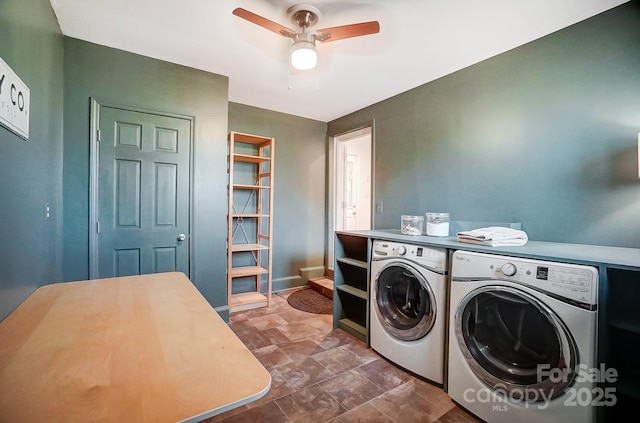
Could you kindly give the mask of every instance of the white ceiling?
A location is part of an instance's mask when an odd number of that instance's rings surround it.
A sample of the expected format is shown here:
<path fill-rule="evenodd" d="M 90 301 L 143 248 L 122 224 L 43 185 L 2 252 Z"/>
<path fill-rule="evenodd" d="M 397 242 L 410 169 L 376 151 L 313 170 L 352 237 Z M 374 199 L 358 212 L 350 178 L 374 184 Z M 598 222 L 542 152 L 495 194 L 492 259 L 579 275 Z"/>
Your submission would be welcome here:
<path fill-rule="evenodd" d="M 380 33 L 318 45 L 319 65 L 315 70 L 289 73 L 288 52 L 292 41 L 231 14 L 234 8 L 241 7 L 290 28 L 296 29 L 286 16 L 286 9 L 300 1 L 276 0 L 50 0 L 63 33 L 67 36 L 211 72 L 229 77 L 229 101 L 327 122 L 519 46 L 624 3 L 630 0 L 355 0 L 312 0 L 307 2 L 319 8 L 322 14 L 317 29 L 373 20 L 380 21 Z"/>

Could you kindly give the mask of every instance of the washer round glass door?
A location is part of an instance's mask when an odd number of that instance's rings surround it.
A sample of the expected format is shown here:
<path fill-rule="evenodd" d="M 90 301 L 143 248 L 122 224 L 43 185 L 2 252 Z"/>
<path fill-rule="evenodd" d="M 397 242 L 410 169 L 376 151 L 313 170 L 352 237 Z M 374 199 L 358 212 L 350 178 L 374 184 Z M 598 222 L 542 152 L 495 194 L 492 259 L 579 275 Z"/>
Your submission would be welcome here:
<path fill-rule="evenodd" d="M 579 361 L 577 345 L 566 326 L 550 308 L 533 296 L 521 290 L 505 286 L 486 286 L 472 291 L 462 301 L 455 315 L 456 337 L 466 361 L 476 376 L 489 386 L 515 399 L 533 402 L 546 400 L 559 396 L 573 383 Z"/>
<path fill-rule="evenodd" d="M 395 261 L 385 266 L 376 276 L 373 291 L 374 299 L 373 303 L 378 317 L 382 325 L 387 332 L 398 339 L 406 341 L 416 340 L 425 336 L 432 329 L 436 315 L 436 306 L 433 293 L 427 281 L 420 273 L 410 266 L 400 262 Z"/>

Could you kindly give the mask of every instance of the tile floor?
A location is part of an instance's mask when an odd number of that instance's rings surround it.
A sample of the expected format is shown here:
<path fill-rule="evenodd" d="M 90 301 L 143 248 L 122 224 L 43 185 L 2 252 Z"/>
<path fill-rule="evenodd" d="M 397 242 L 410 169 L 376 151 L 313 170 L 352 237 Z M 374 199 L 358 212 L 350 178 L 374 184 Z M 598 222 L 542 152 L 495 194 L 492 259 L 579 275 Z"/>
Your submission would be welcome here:
<path fill-rule="evenodd" d="M 443 389 L 413 376 L 388 362 L 362 342 L 339 329 L 332 329 L 332 316 L 306 313 L 293 308 L 286 301 L 287 294 L 273 294 L 271 307 L 232 313 L 230 327 L 272 374 L 272 386 L 269 392 L 260 400 L 203 421 L 207 423 L 228 422 L 273 423 L 324 422 L 344 423 L 353 422 L 409 423 L 418 422 L 456 423 L 479 422 L 475 418 L 453 403 Z"/>

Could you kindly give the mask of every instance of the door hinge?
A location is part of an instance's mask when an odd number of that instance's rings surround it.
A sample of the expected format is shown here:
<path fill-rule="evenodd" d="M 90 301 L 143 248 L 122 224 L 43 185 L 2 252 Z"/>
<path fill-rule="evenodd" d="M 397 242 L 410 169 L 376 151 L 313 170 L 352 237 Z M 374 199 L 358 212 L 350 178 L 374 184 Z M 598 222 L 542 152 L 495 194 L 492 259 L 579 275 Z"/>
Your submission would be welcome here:
<path fill-rule="evenodd" d="M 100 234 L 100 224 L 98 220 L 96 223 L 96 233 L 99 234 Z"/>
<path fill-rule="evenodd" d="M 100 142 L 101 140 L 101 132 L 99 128 L 97 131 L 96 137 L 97 135 L 97 141 Z"/>

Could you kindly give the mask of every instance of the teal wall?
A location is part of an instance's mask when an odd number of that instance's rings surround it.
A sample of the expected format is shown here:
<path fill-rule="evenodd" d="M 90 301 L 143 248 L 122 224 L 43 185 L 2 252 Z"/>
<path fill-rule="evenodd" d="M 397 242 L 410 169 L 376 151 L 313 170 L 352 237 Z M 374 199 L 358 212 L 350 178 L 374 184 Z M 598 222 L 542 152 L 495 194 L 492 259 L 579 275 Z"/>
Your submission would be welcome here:
<path fill-rule="evenodd" d="M 271 137 L 275 138 L 273 237 L 272 278 L 274 290 L 280 290 L 306 283 L 306 279 L 300 275 L 300 269 L 324 267 L 326 220 L 326 187 L 325 183 L 326 133 L 327 127 L 326 123 L 235 103 L 229 103 L 229 130 Z"/>
<path fill-rule="evenodd" d="M 376 215 L 376 228 L 398 228 L 400 214 L 449 211 L 455 220 L 520 221 L 532 239 L 640 247 L 640 181 L 637 176 L 636 140 L 640 127 L 640 5 L 635 1 L 508 52 L 326 124 L 227 102 L 228 78 L 64 37 L 48 0 L 7 0 L 0 2 L 0 55 L 31 89 L 30 138 L 27 142 L 0 126 L 0 220 L 8 229 L 0 254 L 0 320 L 37 287 L 52 282 L 88 278 L 89 99 L 94 96 L 99 102 L 194 116 L 195 126 L 193 280 L 211 304 L 224 313 L 226 306 L 226 136 L 229 129 L 276 137 L 276 165 L 274 225 L 274 280 L 284 286 L 298 282 L 299 269 L 324 265 L 325 227 L 325 132 L 337 134 L 375 120 L 375 200 L 385 202 L 385 213 Z M 51 219 L 44 221 L 45 202 L 51 206 Z"/>
<path fill-rule="evenodd" d="M 29 139 L 25 140 L 0 126 L 0 221 L 3 225 L 4 239 L 0 247 L 0 321 L 38 287 L 47 283 L 61 280 L 62 228 L 62 162 L 63 140 L 62 118 L 63 98 L 63 39 L 55 16 L 48 1 L 38 0 L 0 1 L 0 56 L 13 70 L 29 88 L 31 101 Z M 45 222 L 45 203 L 49 203 L 51 210 L 50 219 Z"/>
<path fill-rule="evenodd" d="M 88 237 L 89 225 L 89 169 L 90 97 L 105 105 L 121 105 L 136 109 L 166 112 L 194 117 L 194 185 L 193 192 L 192 251 L 191 280 L 212 305 L 224 313 L 226 309 L 226 180 L 228 99 L 228 79 L 225 77 L 65 37 L 64 48 L 64 250 L 64 277 L 66 281 L 87 279 L 89 275 Z"/>
<path fill-rule="evenodd" d="M 423 214 L 427 212 L 450 212 L 453 220 L 519 222 L 532 240 L 640 247 L 640 180 L 638 176 L 637 139 L 640 128 L 640 4 L 634 1 L 533 42 L 333 121 L 328 124 L 328 134 L 337 134 L 375 119 L 375 201 L 384 203 L 384 213 L 375 215 L 375 229 L 399 228 L 401 214 Z"/>

